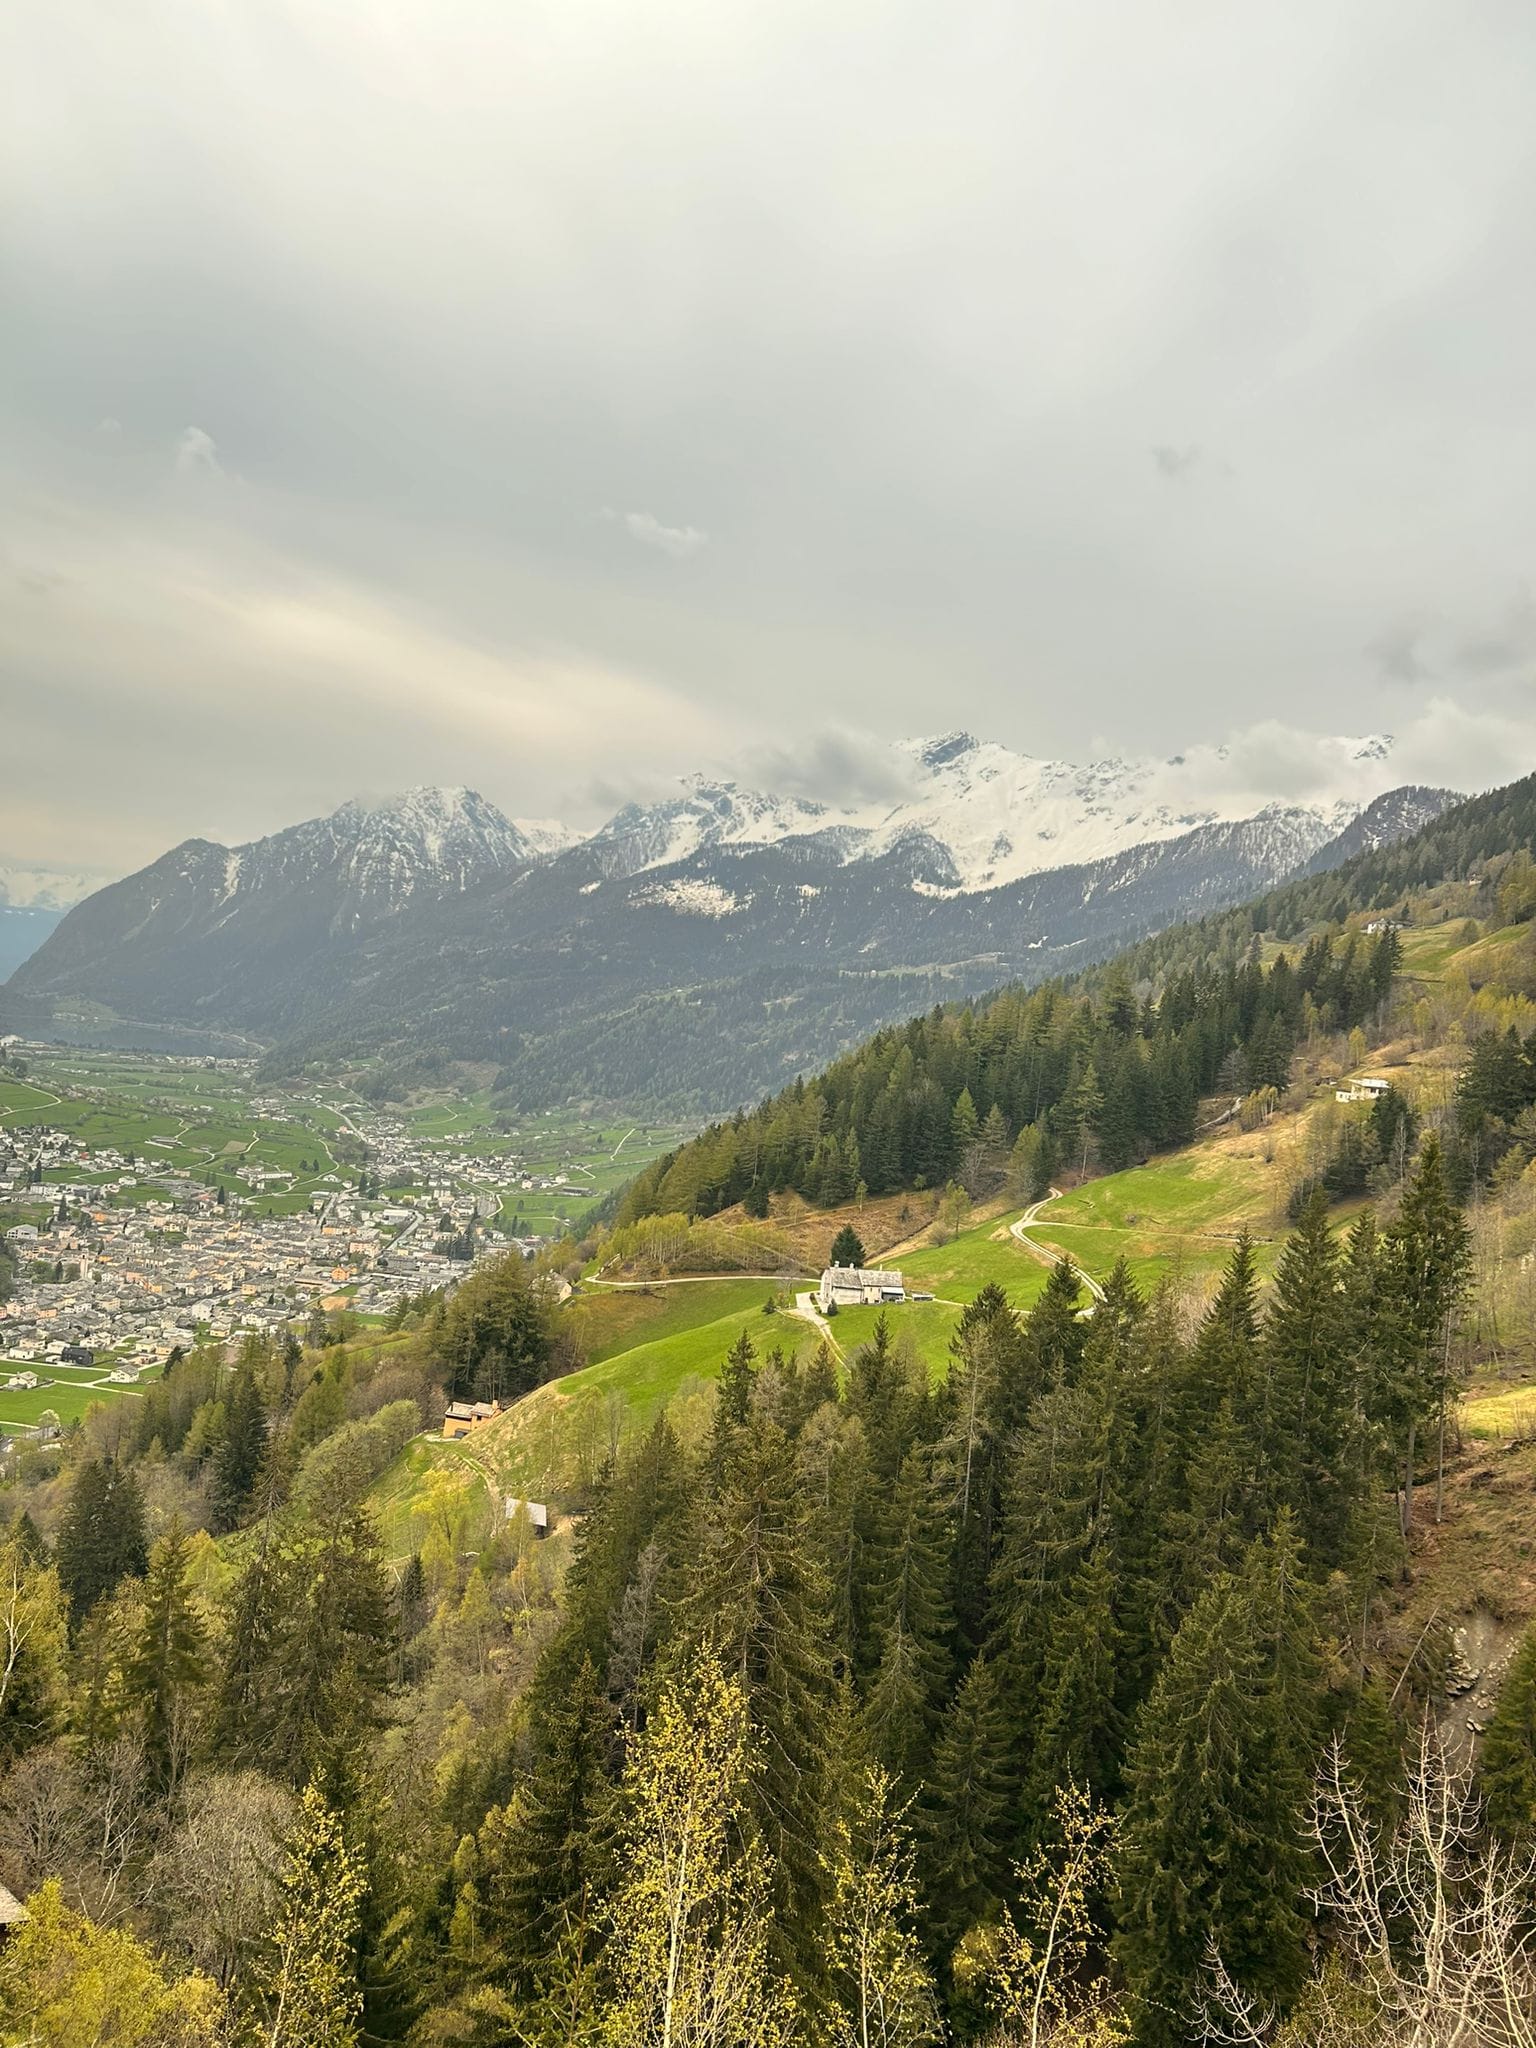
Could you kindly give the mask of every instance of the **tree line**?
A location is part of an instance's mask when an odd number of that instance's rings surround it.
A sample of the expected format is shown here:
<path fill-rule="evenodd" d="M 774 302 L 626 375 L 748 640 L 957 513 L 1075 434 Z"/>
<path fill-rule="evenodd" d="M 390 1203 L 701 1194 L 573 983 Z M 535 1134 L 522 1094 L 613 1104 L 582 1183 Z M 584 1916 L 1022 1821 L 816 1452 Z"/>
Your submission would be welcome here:
<path fill-rule="evenodd" d="M 877 1036 L 809 1084 L 802 1081 L 651 1164 L 632 1184 L 617 1211 L 619 1227 L 648 1214 L 707 1216 L 737 1202 L 763 1216 L 770 1195 L 791 1189 L 824 1207 L 905 1188 L 940 1187 L 955 1179 L 979 1193 L 999 1184 L 1013 1159 L 1028 1192 L 1043 1193 L 1057 1167 L 1120 1169 L 1158 1149 L 1190 1142 L 1200 1099 L 1222 1085 L 1240 1093 L 1286 1086 L 1297 1038 L 1315 1026 L 1348 1030 L 1379 1010 L 1389 992 L 1401 944 L 1390 928 L 1371 939 L 1311 943 L 1294 964 L 1283 954 L 1265 967 L 1254 944 L 1240 961 L 1194 967 L 1169 979 L 1157 1000 L 1138 997 L 1127 975 L 1109 976 L 1098 991 L 1073 992 L 1053 983 L 1029 993 L 1008 989 L 983 1004 L 937 1009 Z"/>

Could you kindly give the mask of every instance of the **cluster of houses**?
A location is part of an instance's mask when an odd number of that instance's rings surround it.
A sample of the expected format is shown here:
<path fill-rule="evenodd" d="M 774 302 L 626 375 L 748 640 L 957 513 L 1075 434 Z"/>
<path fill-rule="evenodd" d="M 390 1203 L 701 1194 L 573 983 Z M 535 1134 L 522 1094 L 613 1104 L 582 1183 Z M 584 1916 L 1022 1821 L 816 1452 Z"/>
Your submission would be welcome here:
<path fill-rule="evenodd" d="M 425 1210 L 381 1207 L 339 1190 L 299 1213 L 264 1215 L 179 1173 L 128 1176 L 120 1154 L 84 1147 L 70 1133 L 32 1130 L 0 1134 L 0 1195 L 33 1199 L 48 1212 L 37 1222 L 13 1223 L 3 1232 L 17 1269 L 12 1295 L 0 1304 L 0 1364 L 74 1363 L 69 1354 L 113 1352 L 112 1375 L 155 1362 L 202 1339 L 284 1328 L 316 1302 L 386 1313 L 403 1298 L 456 1286 L 470 1266 L 437 1253 Z M 475 1256 L 483 1259 L 507 1249 L 507 1240 L 487 1231 L 476 1241 Z M 127 1185 L 136 1191 L 129 1207 L 110 1202 Z M 38 1185 L 32 1176 L 39 1167 L 50 1177 Z"/>

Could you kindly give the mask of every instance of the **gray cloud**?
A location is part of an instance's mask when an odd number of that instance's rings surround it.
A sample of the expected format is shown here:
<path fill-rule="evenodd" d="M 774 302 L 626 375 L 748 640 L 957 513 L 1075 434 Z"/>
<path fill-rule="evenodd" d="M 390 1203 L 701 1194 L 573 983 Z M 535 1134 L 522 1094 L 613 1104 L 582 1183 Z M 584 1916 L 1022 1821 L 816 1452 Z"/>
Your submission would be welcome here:
<path fill-rule="evenodd" d="M 914 778 L 908 758 L 890 752 L 888 736 L 829 729 L 807 733 L 794 745 L 769 744 L 747 749 L 739 773 L 749 782 L 777 793 L 835 806 L 852 807 L 875 802 L 895 803 L 913 794 Z"/>
<path fill-rule="evenodd" d="M 1536 662 L 1536 602 L 1528 588 L 1523 588 L 1514 598 L 1496 624 L 1487 630 L 1479 631 L 1462 640 L 1455 653 L 1456 666 L 1465 674 L 1473 676 L 1495 675 Z"/>
<path fill-rule="evenodd" d="M 1155 446 L 1151 451 L 1154 466 L 1160 476 L 1169 481 L 1178 481 L 1191 475 L 1202 461 L 1202 450 L 1197 446 L 1192 444 L 1183 448 L 1166 445 Z"/>
<path fill-rule="evenodd" d="M 732 758 L 773 760 L 825 787 L 842 769 L 805 738 L 824 727 L 898 734 L 961 724 L 1035 753 L 1164 753 L 1283 716 L 1296 731 L 1432 731 L 1469 778 L 1502 774 L 1536 726 L 1518 691 L 1526 629 L 1506 615 L 1536 528 L 1536 480 L 1524 429 L 1536 398 L 1535 13 L 1505 0 L 1206 10 L 1195 63 L 1176 0 L 1105 13 L 976 0 L 960 26 L 939 0 L 652 1 L 641 14 L 581 1 L 535 11 L 465 0 L 449 24 L 433 0 L 238 11 L 55 0 L 0 16 L 7 173 L 26 203 L 4 209 L 0 475 L 16 557 L 51 593 L 0 624 L 6 740 L 26 729 L 27 832 L 62 861 L 85 830 L 106 864 L 188 834 L 262 831 L 367 786 L 467 779 L 513 810 L 544 813 L 566 789 L 591 820 L 596 790 Z M 1382 621 L 1459 621 L 1391 644 Z"/>
<path fill-rule="evenodd" d="M 1401 621 L 1388 626 L 1369 643 L 1366 652 L 1379 674 L 1388 681 L 1400 684 L 1418 684 L 1429 680 L 1435 671 L 1424 655 L 1426 629 L 1422 623 L 1415 621 Z"/>

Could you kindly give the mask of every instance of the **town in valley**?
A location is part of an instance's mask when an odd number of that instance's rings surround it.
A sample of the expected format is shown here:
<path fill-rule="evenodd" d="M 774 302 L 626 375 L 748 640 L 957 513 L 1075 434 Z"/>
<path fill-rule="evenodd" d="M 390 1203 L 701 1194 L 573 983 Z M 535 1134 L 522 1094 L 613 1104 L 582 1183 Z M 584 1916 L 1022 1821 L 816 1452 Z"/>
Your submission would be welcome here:
<path fill-rule="evenodd" d="M 7 1255 L 0 1292 L 0 1432 L 44 1435 L 71 1421 L 89 1404 L 156 1375 L 176 1349 L 309 1325 L 318 1312 L 384 1322 L 429 1292 L 450 1293 L 477 1263 L 516 1249 L 529 1259 L 576 1227 L 610 1191 L 683 1131 L 590 1113 L 546 1112 L 515 1121 L 490 1110 L 487 1090 L 414 1109 L 375 1104 L 330 1085 L 279 1088 L 257 1077 L 255 1061 L 144 1053 L 113 1054 L 10 1040 L 0 1042 L 0 1235 Z"/>

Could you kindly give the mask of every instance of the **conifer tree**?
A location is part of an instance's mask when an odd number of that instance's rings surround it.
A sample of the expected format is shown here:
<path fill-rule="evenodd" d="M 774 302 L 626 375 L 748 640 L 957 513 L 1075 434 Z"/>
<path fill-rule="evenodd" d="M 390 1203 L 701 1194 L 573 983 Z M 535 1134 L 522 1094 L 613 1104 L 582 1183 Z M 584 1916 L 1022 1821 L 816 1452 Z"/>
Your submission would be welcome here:
<path fill-rule="evenodd" d="M 232 1622 L 220 1687 L 218 1726 L 227 1752 L 298 1787 L 315 1777 L 335 1787 L 345 1786 L 369 1734 L 380 1724 L 382 1701 L 394 1664 L 395 1595 L 380 1558 L 377 1533 L 366 1507 L 351 1506 L 320 1519 L 292 1518 L 252 1560 L 232 1594 Z"/>
<path fill-rule="evenodd" d="M 188 1718 L 192 1697 L 207 1677 L 206 1634 L 187 1583 L 187 1540 L 179 1522 L 174 1520 L 151 1554 L 144 1590 L 144 1622 L 127 1676 L 129 1694 L 141 1711 L 147 1759 L 161 1787 L 172 1790 L 186 1762 L 190 1741 Z"/>
<path fill-rule="evenodd" d="M 1295 1532 L 1283 1514 L 1274 1538 L 1253 1544 L 1240 1573 L 1220 1578 L 1202 1594 L 1179 1630 L 1138 1721 L 1127 1767 L 1127 1796 L 1119 1870 L 1121 1907 L 1116 1949 L 1135 2003 L 1137 2038 L 1151 2048 L 1182 2048 L 1198 2025 L 1213 1950 L 1239 1987 L 1258 2000 L 1285 2003 L 1299 1987 L 1304 1964 L 1302 1904 L 1307 1877 L 1300 1830 L 1310 1777 L 1311 1704 L 1315 1696 L 1310 1595 L 1300 1574 Z"/>
<path fill-rule="evenodd" d="M 1355 1411 L 1354 1358 L 1345 1324 L 1339 1248 L 1329 1227 L 1325 1202 L 1319 1192 L 1309 1202 L 1280 1259 L 1260 1351 L 1261 1377 L 1253 1428 L 1257 1466 L 1267 1476 L 1271 1507 L 1291 1506 L 1297 1515 L 1300 1536 L 1319 1569 L 1338 1564 L 1345 1554 L 1356 1496 L 1350 1442 Z"/>
<path fill-rule="evenodd" d="M 224 1532 L 237 1526 L 255 1487 L 267 1445 L 267 1422 L 265 1406 L 253 1367 L 249 1362 L 239 1367 L 226 1403 L 226 1432 L 216 1460 L 214 1478 L 214 1511 L 216 1528 Z"/>
<path fill-rule="evenodd" d="M 748 1333 L 744 1328 L 729 1351 L 722 1367 L 718 1383 L 716 1418 L 717 1445 L 723 1442 L 726 1432 L 744 1427 L 751 1411 L 752 1391 L 756 1376 L 756 1351 Z"/>
<path fill-rule="evenodd" d="M 77 1631 L 94 1605 L 125 1576 L 142 1577 L 148 1563 L 142 1495 L 133 1472 L 115 1463 L 91 1458 L 78 1468 L 59 1532 L 58 1565 L 61 1582 L 70 1601 L 72 1629 Z"/>
<path fill-rule="evenodd" d="M 1070 1782 L 1099 1799 L 1112 1799 L 1118 1789 L 1125 1721 L 1119 1702 L 1124 1680 L 1119 1670 L 1123 1635 L 1115 1615 L 1116 1574 L 1108 1541 L 1096 1542 L 1056 1606 L 1039 1689 L 1039 1716 L 1025 1789 L 1024 1811 L 1037 1828 L 1044 1824 L 1057 1788 Z"/>
<path fill-rule="evenodd" d="M 1536 1832 L 1536 1626 L 1526 1632 L 1508 1668 L 1482 1746 L 1479 1787 L 1490 1826 L 1509 1843 L 1528 1843 Z"/>
<path fill-rule="evenodd" d="M 1021 1426 L 1033 1399 L 1052 1385 L 1073 1380 L 1080 1362 L 1086 1333 L 1080 1314 L 1084 1294 L 1072 1260 L 1064 1256 L 1053 1265 L 1045 1287 L 1024 1324 L 1021 1373 L 1013 1379 L 1004 1417 L 1004 1428 Z"/>
<path fill-rule="evenodd" d="M 1450 1394 L 1450 1343 L 1453 1321 L 1465 1297 L 1470 1275 L 1470 1235 L 1448 1191 L 1438 1138 L 1431 1134 L 1405 1187 L 1399 1215 L 1382 1248 L 1384 1292 L 1392 1310 L 1387 1346 L 1394 1355 L 1389 1373 L 1390 1413 L 1399 1458 L 1403 1535 L 1411 1523 L 1417 1449 L 1425 1427 L 1435 1425 L 1443 1449 L 1443 1425 Z"/>
<path fill-rule="evenodd" d="M 1009 1824 L 1017 1787 L 1011 1772 L 1007 1717 L 997 1667 L 984 1656 L 973 1660 L 946 1714 L 935 1747 L 932 1774 L 924 1804 L 922 1860 L 934 1929 L 942 1942 L 950 1944 L 988 1913 L 1002 1892 L 1009 1863 Z"/>
<path fill-rule="evenodd" d="M 865 1264 L 865 1247 L 851 1224 L 844 1224 L 833 1239 L 828 1258 L 829 1265 L 851 1268 L 862 1268 Z"/>
<path fill-rule="evenodd" d="M 951 1622 L 946 1586 L 949 1564 L 944 1526 L 936 1510 L 927 1452 L 914 1448 L 904 1459 L 891 1500 L 878 1511 L 869 1567 L 873 1634 L 880 1658 L 867 1696 L 865 1720 L 875 1758 L 893 1774 L 904 1796 L 912 1790 L 926 1758 L 949 1683 Z"/>
<path fill-rule="evenodd" d="M 572 1697 L 543 1719 L 532 1767 L 512 1807 L 491 1812 L 481 1830 L 479 1848 L 487 1939 L 516 1984 L 531 1990 L 564 1930 L 590 1917 L 606 1866 L 601 1832 L 608 1808 L 616 1729 L 614 1713 L 601 1694 L 591 1658 L 585 1658 Z"/>
<path fill-rule="evenodd" d="M 756 1824 L 773 1866 L 776 1930 L 798 1971 L 808 1967 L 823 1901 L 820 1854 L 825 1817 L 824 1786 L 834 1682 L 827 1647 L 827 1589 L 808 1545 L 793 1448 L 777 1426 L 763 1416 L 731 1446 L 687 1609 L 694 1642 L 712 1641 L 728 1679 L 741 1690 L 761 1768 L 753 1774 L 749 1796 Z"/>

